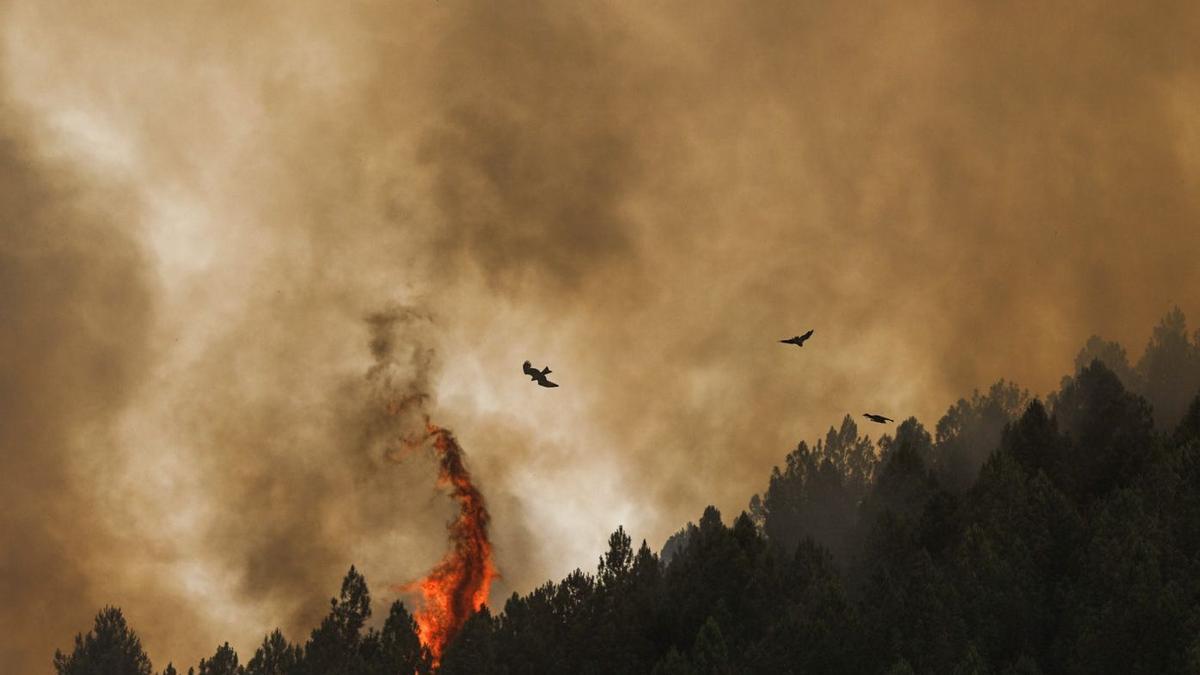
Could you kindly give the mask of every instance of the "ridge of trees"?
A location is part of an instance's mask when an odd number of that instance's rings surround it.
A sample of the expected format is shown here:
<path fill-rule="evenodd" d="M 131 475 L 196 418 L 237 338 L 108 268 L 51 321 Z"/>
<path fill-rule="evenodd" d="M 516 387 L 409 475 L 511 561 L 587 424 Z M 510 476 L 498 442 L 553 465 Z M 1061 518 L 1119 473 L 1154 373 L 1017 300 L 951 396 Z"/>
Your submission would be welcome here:
<path fill-rule="evenodd" d="M 1050 673 L 1200 673 L 1200 333 L 1190 340 L 1182 313 L 1175 309 L 1160 322 L 1137 366 L 1131 366 L 1121 346 L 1093 336 L 1079 353 L 1075 369 L 1044 402 L 1005 380 L 953 404 L 931 433 L 912 417 L 875 442 L 861 434 L 850 416 L 812 445 L 802 442 L 770 474 L 766 490 L 727 525 L 713 506 L 665 542 L 660 555 L 618 526 L 592 574 L 578 569 L 560 580 L 508 598 L 499 613 L 485 607 L 470 619 L 444 652 L 439 672 L 514 675 L 528 673 L 969 673 L 999 675 Z M 291 644 L 276 629 L 243 666 L 227 643 L 199 664 L 199 675 L 271 675 L 429 673 L 433 664 L 403 603 L 394 603 L 381 631 L 367 625 L 372 612 L 366 581 L 352 566 L 325 619 L 304 644 Z M 57 653 L 53 662 L 60 675 L 152 675 L 150 660 L 118 609 L 104 608 L 89 633 L 77 636 L 71 654 Z"/>

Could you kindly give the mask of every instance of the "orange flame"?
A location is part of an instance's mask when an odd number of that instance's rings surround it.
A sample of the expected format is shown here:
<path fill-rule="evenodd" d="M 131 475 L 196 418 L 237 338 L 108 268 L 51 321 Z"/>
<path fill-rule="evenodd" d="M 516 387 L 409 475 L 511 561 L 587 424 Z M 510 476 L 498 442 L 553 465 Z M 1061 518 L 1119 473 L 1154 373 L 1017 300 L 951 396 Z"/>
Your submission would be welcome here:
<path fill-rule="evenodd" d="M 487 599 L 492 581 L 499 575 L 492 561 L 492 548 L 488 533 L 490 518 L 481 493 L 474 485 L 463 460 L 463 452 L 450 431 L 427 423 L 427 429 L 440 463 L 438 485 L 451 487 L 451 496 L 460 506 L 459 514 L 447 527 L 452 548 L 424 579 L 404 586 L 401 590 L 419 590 L 422 596 L 422 607 L 414 615 L 421 641 L 430 651 L 436 666 L 446 645 L 457 633 L 468 618 L 482 607 Z"/>

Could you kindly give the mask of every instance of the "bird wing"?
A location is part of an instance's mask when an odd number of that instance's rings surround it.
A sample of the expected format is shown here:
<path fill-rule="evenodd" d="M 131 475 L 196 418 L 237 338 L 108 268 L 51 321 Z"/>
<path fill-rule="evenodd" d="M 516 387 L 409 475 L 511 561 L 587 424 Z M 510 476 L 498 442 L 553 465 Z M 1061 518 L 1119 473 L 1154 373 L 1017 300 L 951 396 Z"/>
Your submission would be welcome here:
<path fill-rule="evenodd" d="M 800 337 L 801 340 L 806 340 L 812 336 L 815 330 L 811 329 L 801 336 Z"/>
<path fill-rule="evenodd" d="M 533 369 L 530 360 L 525 360 L 523 366 L 523 372 L 528 375 L 531 375 L 537 371 Z"/>
<path fill-rule="evenodd" d="M 540 386 L 551 388 L 560 386 L 558 384 L 551 381 L 544 377 L 543 377 L 537 381 Z"/>
<path fill-rule="evenodd" d="M 794 337 L 782 340 L 780 340 L 781 343 L 792 344 L 796 344 L 796 342 L 799 338 L 799 336 Z"/>

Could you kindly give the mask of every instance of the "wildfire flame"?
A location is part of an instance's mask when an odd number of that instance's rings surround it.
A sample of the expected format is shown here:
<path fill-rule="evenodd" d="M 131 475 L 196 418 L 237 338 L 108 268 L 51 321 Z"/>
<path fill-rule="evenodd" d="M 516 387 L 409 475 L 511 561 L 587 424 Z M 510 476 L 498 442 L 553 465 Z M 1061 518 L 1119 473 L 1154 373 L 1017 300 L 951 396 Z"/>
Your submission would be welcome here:
<path fill-rule="evenodd" d="M 402 587 L 404 591 L 420 590 L 423 605 L 414 615 L 421 642 L 430 650 L 436 666 L 446 645 L 456 634 L 471 614 L 479 610 L 486 602 L 492 581 L 498 574 L 492 560 L 492 547 L 488 533 L 490 518 L 481 493 L 474 485 L 463 459 L 463 451 L 449 430 L 427 423 L 427 432 L 439 461 L 438 485 L 451 488 L 451 496 L 460 506 L 459 514 L 447 526 L 451 549 L 425 578 Z"/>
<path fill-rule="evenodd" d="M 384 457 L 399 462 L 412 453 L 432 446 L 439 463 L 438 486 L 449 488 L 450 496 L 459 506 L 458 514 L 447 526 L 450 549 L 425 578 L 393 589 L 400 592 L 420 592 L 422 602 L 414 615 L 421 643 L 429 650 L 436 667 L 444 650 L 469 617 L 486 603 L 492 581 L 498 574 L 492 559 L 492 547 L 488 534 L 490 518 L 481 493 L 474 484 L 464 462 L 464 453 L 451 432 L 432 424 L 424 408 L 429 398 L 431 369 L 434 363 L 434 351 L 424 346 L 423 337 L 430 321 L 429 315 L 411 307 L 389 307 L 366 318 L 372 334 L 370 346 L 375 362 L 366 375 L 375 403 L 379 404 L 385 418 L 372 420 L 371 439 L 383 441 Z"/>

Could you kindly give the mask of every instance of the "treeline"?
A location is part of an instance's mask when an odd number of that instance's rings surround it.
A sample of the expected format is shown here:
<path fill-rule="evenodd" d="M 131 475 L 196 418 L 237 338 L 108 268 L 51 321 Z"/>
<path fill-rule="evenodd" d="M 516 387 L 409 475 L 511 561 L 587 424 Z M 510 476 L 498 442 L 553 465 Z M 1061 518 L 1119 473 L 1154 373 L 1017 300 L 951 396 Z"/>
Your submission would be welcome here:
<path fill-rule="evenodd" d="M 931 433 L 912 417 L 876 442 L 862 435 L 850 416 L 813 445 L 802 443 L 772 472 L 765 492 L 727 526 L 714 507 L 668 540 L 659 556 L 617 528 L 594 574 L 577 570 L 562 580 L 510 598 L 496 615 L 485 609 L 471 618 L 443 654 L 440 673 L 952 673 L 1005 675 L 1044 673 L 1200 673 L 1200 333 L 1189 339 L 1183 314 L 1175 309 L 1158 325 L 1140 361 L 1132 366 L 1120 345 L 1093 337 L 1078 355 L 1075 371 L 1043 402 L 1005 381 L 954 404 Z M 199 665 L 200 675 L 430 672 L 431 662 L 403 605 L 396 603 L 381 631 L 365 627 L 371 610 L 365 580 L 352 568 L 329 614 L 304 645 L 291 645 L 276 630 L 243 667 L 227 644 Z M 117 610 L 107 609 L 70 654 L 55 657 L 58 673 L 152 673 L 151 664 Z"/>
<path fill-rule="evenodd" d="M 189 675 L 389 675 L 430 672 L 432 659 L 429 651 L 419 643 L 416 622 L 399 601 L 393 604 L 381 630 L 365 627 L 372 613 L 369 592 L 365 578 L 352 566 L 343 581 L 338 598 L 331 599 L 329 612 L 304 645 L 291 645 L 278 629 L 267 635 L 253 656 L 243 665 L 234 649 L 227 643 L 219 646 L 211 657 L 201 660 L 197 668 L 188 668 Z M 97 615 L 93 629 L 85 635 L 76 636 L 71 654 L 55 653 L 54 664 L 59 675 L 153 675 L 152 665 L 136 634 L 128 625 L 119 609 L 108 607 Z M 161 675 L 178 675 L 179 671 L 169 663 Z"/>

